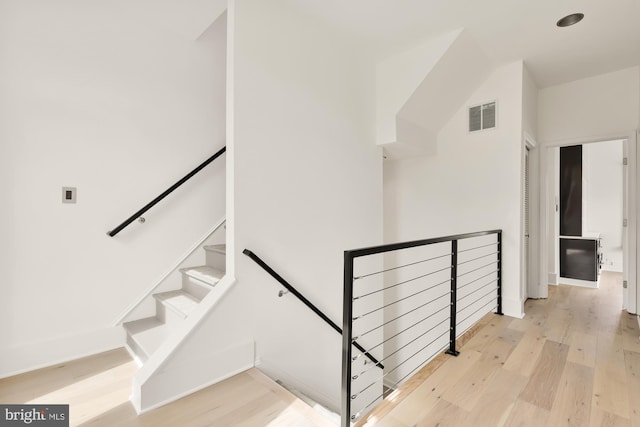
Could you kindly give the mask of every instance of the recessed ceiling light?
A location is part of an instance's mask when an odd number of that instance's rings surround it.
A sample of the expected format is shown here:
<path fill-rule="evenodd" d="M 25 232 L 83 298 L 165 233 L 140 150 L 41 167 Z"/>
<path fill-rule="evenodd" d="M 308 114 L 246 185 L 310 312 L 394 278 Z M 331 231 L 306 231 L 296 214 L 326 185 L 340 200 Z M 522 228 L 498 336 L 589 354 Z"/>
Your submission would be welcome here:
<path fill-rule="evenodd" d="M 584 18 L 584 14 L 580 13 L 575 13 L 566 16 L 559 20 L 556 25 L 559 27 L 566 27 L 571 26 L 579 22 Z"/>

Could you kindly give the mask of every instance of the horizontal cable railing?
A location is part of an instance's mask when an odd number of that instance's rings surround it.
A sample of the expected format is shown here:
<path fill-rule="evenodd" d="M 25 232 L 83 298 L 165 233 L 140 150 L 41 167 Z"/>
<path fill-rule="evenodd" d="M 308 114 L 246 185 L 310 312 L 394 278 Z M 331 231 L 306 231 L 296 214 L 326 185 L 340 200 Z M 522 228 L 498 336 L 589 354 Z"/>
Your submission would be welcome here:
<path fill-rule="evenodd" d="M 251 259 L 266 271 L 270 275 L 282 285 L 290 292 L 337 332 L 342 335 L 342 329 L 334 322 L 330 319 L 317 307 L 313 304 L 294 287 L 275 271 L 259 257 L 254 253 L 248 249 L 244 249 L 243 253 Z M 354 339 L 352 345 L 357 349 L 373 363 L 373 366 L 384 369 L 384 366 L 374 357 L 370 354 Z"/>
<path fill-rule="evenodd" d="M 388 395 L 388 391 L 401 385 L 442 351 L 457 357 L 456 339 L 490 311 L 502 314 L 502 230 L 493 230 L 344 251 L 343 341 L 342 356 L 342 427 L 361 419 Z M 376 371 L 362 362 L 364 355 L 372 356 L 386 367 Z M 356 339 L 364 348 L 354 352 L 352 347 Z"/>
<path fill-rule="evenodd" d="M 213 155 L 203 162 L 173 185 L 128 218 L 112 230 L 107 232 L 108 236 L 113 237 L 137 219 L 142 219 L 142 215 L 150 209 L 195 175 L 220 156 L 226 151 L 226 146 L 224 146 Z"/>

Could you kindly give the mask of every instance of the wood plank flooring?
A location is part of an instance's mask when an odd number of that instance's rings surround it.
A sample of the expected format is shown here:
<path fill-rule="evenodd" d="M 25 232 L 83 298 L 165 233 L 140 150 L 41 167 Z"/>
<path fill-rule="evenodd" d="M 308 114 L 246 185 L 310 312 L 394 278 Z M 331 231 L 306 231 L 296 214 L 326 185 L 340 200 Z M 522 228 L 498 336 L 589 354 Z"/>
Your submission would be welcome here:
<path fill-rule="evenodd" d="M 1 380 L 0 381 L 0 403 L 70 404 L 70 426 L 164 427 L 211 426 L 281 427 L 331 427 L 330 423 L 310 407 L 256 369 L 251 369 L 210 387 L 138 417 L 129 400 L 132 378 L 137 368 L 126 350 L 121 349 Z"/>
<path fill-rule="evenodd" d="M 460 357 L 440 356 L 408 382 L 409 388 L 397 390 L 375 411 L 357 424 L 385 427 L 443 426 L 613 426 L 640 426 L 640 333 L 636 318 L 621 310 L 621 274 L 603 272 L 599 290 L 566 286 L 551 287 L 549 300 L 531 300 L 526 303 L 526 318 L 520 319 L 490 315 L 474 328 L 475 333 L 459 342 Z M 327 426 L 331 424 L 285 390 L 256 370 L 248 371 L 144 415 L 138 417 L 128 400 L 132 377 L 137 367 L 123 349 L 0 380 L 0 403 L 70 403 L 71 426 L 119 426 L 123 427 L 170 426 L 245 426 L 252 427 Z"/>
<path fill-rule="evenodd" d="M 603 272 L 599 290 L 568 286 L 550 286 L 548 300 L 527 300 L 524 320 L 489 315 L 492 320 L 460 348 L 461 356 L 440 363 L 439 368 L 397 404 L 383 412 L 373 412 L 359 422 L 358 426 L 412 427 L 417 426 L 574 426 L 640 426 L 640 332 L 636 318 L 621 309 L 622 277 L 619 273 Z"/>

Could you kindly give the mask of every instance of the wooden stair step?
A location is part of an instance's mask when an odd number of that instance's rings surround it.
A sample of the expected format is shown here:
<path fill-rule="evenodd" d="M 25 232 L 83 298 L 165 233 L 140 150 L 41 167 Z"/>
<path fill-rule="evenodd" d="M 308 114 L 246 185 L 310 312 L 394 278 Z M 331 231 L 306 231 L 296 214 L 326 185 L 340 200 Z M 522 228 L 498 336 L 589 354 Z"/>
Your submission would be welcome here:
<path fill-rule="evenodd" d="M 122 324 L 127 332 L 127 341 L 130 346 L 132 351 L 144 362 L 158 349 L 168 336 L 168 326 L 155 317 L 149 317 Z"/>
<path fill-rule="evenodd" d="M 218 244 L 216 245 L 208 245 L 204 246 L 205 251 L 212 252 L 220 253 L 221 254 L 226 255 L 226 244 Z"/>
<path fill-rule="evenodd" d="M 186 268 L 180 270 L 183 274 L 191 278 L 195 279 L 213 286 L 223 277 L 225 273 L 219 270 L 209 266 L 198 266 L 194 267 L 190 267 Z"/>
<path fill-rule="evenodd" d="M 200 299 L 182 289 L 160 293 L 154 294 L 154 298 L 183 318 L 185 318 L 198 306 Z"/>

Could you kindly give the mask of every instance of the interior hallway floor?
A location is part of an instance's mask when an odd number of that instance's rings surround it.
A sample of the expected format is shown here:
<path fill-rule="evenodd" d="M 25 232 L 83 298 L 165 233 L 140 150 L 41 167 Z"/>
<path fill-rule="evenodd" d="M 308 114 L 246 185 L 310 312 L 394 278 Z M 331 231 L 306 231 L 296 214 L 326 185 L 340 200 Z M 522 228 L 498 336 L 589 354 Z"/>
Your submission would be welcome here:
<path fill-rule="evenodd" d="M 361 420 L 360 425 L 374 425 L 382 427 L 447 426 L 592 426 L 640 426 L 640 333 L 636 317 L 622 310 L 622 277 L 620 273 L 602 272 L 600 288 L 593 289 L 562 285 L 549 287 L 549 298 L 545 300 L 528 300 L 525 305 L 525 319 L 518 319 L 490 314 L 487 324 L 458 349 L 462 352 L 458 358 L 449 357 L 440 367 L 393 408 Z"/>
<path fill-rule="evenodd" d="M 371 416 L 367 425 L 396 427 L 431 426 L 640 426 L 640 331 L 635 317 L 621 310 L 621 274 L 603 272 L 599 290 L 567 286 L 550 286 L 549 300 L 529 300 L 526 304 L 526 317 L 522 319 L 491 315 L 486 318 L 487 322 L 471 339 L 460 347 L 461 353 L 457 358 L 450 357 L 407 397 L 381 417 Z M 122 349 L 0 380 L 0 403 L 69 403 L 72 426 L 305 426 L 331 425 L 295 397 L 254 369 L 241 374 L 144 415 L 138 417 L 128 399 L 131 389 L 131 380 L 137 368 L 126 351 Z"/>
<path fill-rule="evenodd" d="M 335 427 L 310 407 L 256 369 L 252 369 L 138 417 L 129 399 L 132 379 L 138 367 L 125 349 L 119 349 L 67 363 L 0 380 L 0 404 L 70 404 L 70 426 L 139 427 L 198 427 L 202 426 L 287 427 Z"/>

